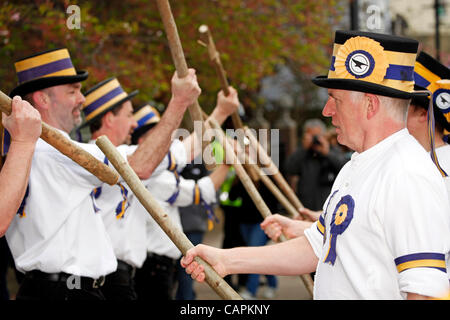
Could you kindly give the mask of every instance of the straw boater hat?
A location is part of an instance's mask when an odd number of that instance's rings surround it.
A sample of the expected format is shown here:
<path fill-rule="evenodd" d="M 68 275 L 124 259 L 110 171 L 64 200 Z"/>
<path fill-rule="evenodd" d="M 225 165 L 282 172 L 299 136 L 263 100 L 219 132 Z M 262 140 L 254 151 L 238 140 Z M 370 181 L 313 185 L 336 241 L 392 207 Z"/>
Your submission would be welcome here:
<path fill-rule="evenodd" d="M 10 96 L 18 95 L 22 97 L 29 93 L 50 87 L 65 84 L 80 82 L 86 80 L 88 76 L 88 71 L 76 71 L 72 63 L 68 50 L 65 48 L 60 48 L 46 51 L 24 58 L 15 62 L 15 68 L 18 79 L 18 86 L 11 91 Z"/>
<path fill-rule="evenodd" d="M 138 109 L 133 115 L 138 125 L 134 130 L 132 134 L 132 143 L 137 145 L 137 139 L 150 129 L 160 121 L 160 114 L 157 109 L 148 104 L 146 104 Z"/>
<path fill-rule="evenodd" d="M 414 66 L 416 59 L 418 44 L 416 40 L 389 35 L 357 31 L 336 31 L 330 69 L 327 76 L 320 76 L 313 79 L 313 83 L 321 87 L 364 92 L 396 98 L 409 99 L 418 95 L 428 95 L 423 92 L 414 91 Z"/>
<path fill-rule="evenodd" d="M 72 63 L 69 52 L 66 48 L 59 48 L 35 54 L 16 61 L 14 65 L 18 79 L 18 85 L 10 93 L 10 98 L 18 95 L 22 97 L 30 93 L 54 86 L 79 82 L 86 80 L 88 76 L 88 71 L 76 71 Z M 0 130 L 1 146 L 1 155 L 4 156 L 8 151 L 10 143 L 10 134 L 5 130 Z"/>
<path fill-rule="evenodd" d="M 116 78 L 109 78 L 99 83 L 87 91 L 85 94 L 86 99 L 82 110 L 85 117 L 85 123 L 83 123 L 81 127 L 88 125 L 95 119 L 100 117 L 110 110 L 117 106 L 118 106 L 131 99 L 139 93 L 138 89 L 128 94 L 124 91 L 119 82 Z"/>

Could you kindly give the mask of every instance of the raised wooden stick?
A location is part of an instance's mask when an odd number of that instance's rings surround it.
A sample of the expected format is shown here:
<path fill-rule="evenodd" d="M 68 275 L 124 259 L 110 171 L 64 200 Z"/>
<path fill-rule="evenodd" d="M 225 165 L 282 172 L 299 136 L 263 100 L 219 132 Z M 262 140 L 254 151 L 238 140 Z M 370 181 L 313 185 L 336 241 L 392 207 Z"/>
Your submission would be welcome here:
<path fill-rule="evenodd" d="M 245 132 L 250 141 L 252 146 L 256 148 L 258 157 L 262 163 L 268 165 L 265 169 L 269 172 L 279 187 L 291 202 L 297 210 L 304 207 L 298 198 L 295 193 L 284 178 L 280 172 L 277 166 L 275 165 L 270 157 L 258 141 L 251 130 L 247 127 L 245 127 Z M 300 216 L 304 219 L 309 220 L 306 216 Z"/>
<path fill-rule="evenodd" d="M 166 33 L 171 54 L 178 76 L 182 78 L 188 75 L 188 68 L 179 36 L 177 28 L 171 9 L 170 5 L 168 0 L 157 0 L 157 4 L 164 26 Z M 202 132 L 197 132 L 198 138 L 202 146 L 202 155 L 209 142 L 207 141 L 203 141 L 202 133 L 206 132 L 202 117 L 201 108 L 197 100 L 188 108 L 192 122 L 198 121 L 202 121 Z M 214 163 L 205 162 L 206 169 L 211 170 L 215 167 Z"/>
<path fill-rule="evenodd" d="M 208 121 L 215 130 L 216 136 L 223 147 L 225 151 L 226 159 L 227 163 L 231 163 L 234 167 L 237 175 L 257 208 L 263 217 L 264 219 L 272 214 L 270 210 L 259 193 L 255 186 L 246 172 L 239 159 L 234 152 L 233 148 L 228 141 L 225 135 L 220 126 L 215 119 L 209 119 Z M 306 288 L 313 298 L 313 281 L 310 274 L 305 274 L 300 276 Z M 280 241 L 286 241 L 286 238 L 283 234 L 280 238 Z"/>
<path fill-rule="evenodd" d="M 96 143 L 123 178 L 144 207 L 181 252 L 184 256 L 187 251 L 194 246 L 179 227 L 175 225 L 159 204 L 153 197 L 127 162 L 120 154 L 106 136 L 101 136 L 96 141 Z M 208 284 L 221 298 L 229 300 L 242 300 L 242 298 L 228 284 L 228 283 L 221 278 L 210 265 L 197 256 L 195 259 L 198 263 L 203 265 L 205 269 L 206 281 Z"/>
<path fill-rule="evenodd" d="M 41 138 L 49 144 L 84 168 L 90 172 L 102 181 L 111 185 L 113 185 L 117 183 L 119 179 L 119 175 L 112 169 L 83 149 L 77 146 L 74 142 L 67 138 L 60 132 L 42 121 L 42 129 Z M 11 107 L 12 99 L 1 91 L 0 92 L 0 111 L 8 115 L 11 115 Z"/>
<path fill-rule="evenodd" d="M 219 52 L 217 50 L 210 30 L 207 25 L 201 25 L 199 28 L 199 32 L 201 36 L 201 43 L 207 47 L 210 60 L 213 64 L 219 77 L 220 82 L 225 95 L 229 94 L 228 86 L 229 86 L 225 70 L 221 61 Z M 286 194 L 288 199 L 297 210 L 304 207 L 277 168 L 267 153 L 252 134 L 249 138 L 253 137 L 250 141 L 250 145 L 254 147 L 257 151 L 258 158 L 263 157 L 266 163 L 270 163 L 270 169 L 274 179 L 282 191 Z M 279 200 L 289 212 L 292 217 L 297 217 L 301 213 L 297 212 L 294 216 L 292 210 L 292 206 L 290 206 L 282 199 L 281 194 L 277 188 L 266 179 L 264 179 L 266 186 L 271 185 L 269 188 Z M 232 114 L 233 125 L 237 129 L 241 129 L 245 130 L 249 128 L 244 127 L 237 111 Z M 246 166 L 247 171 L 252 177 L 254 181 L 256 179 L 252 176 L 256 174 L 261 177 L 260 171 L 253 168 L 249 168 Z"/>
<path fill-rule="evenodd" d="M 202 25 L 198 28 L 203 41 L 208 48 L 208 52 L 210 59 L 214 66 L 219 77 L 222 89 L 227 97 L 229 94 L 229 84 L 226 76 L 226 72 L 222 64 L 219 53 L 216 48 L 212 35 L 207 25 Z M 233 124 L 236 129 L 243 128 L 243 124 L 237 110 L 231 115 Z"/>
<path fill-rule="evenodd" d="M 265 185 L 272 193 L 283 206 L 287 211 L 291 218 L 295 218 L 298 214 L 297 210 L 294 207 L 289 201 L 282 193 L 267 175 L 262 172 L 262 171 L 256 164 L 246 163 L 244 162 L 246 161 L 245 156 L 240 157 L 245 159 L 240 159 L 240 163 L 243 164 L 247 174 L 251 177 L 252 181 L 262 180 Z M 258 175 L 258 180 L 252 178 L 249 169 L 253 172 Z M 207 114 L 203 112 L 204 121 L 207 121 L 208 118 Z M 239 158 L 239 155 L 235 155 L 238 157 Z"/>
<path fill-rule="evenodd" d="M 215 46 L 215 44 L 208 26 L 204 25 L 199 26 L 199 30 L 202 40 L 201 44 L 205 45 L 207 47 L 210 60 L 214 67 L 219 78 L 221 85 L 222 90 L 227 97 L 230 94 L 228 81 L 226 77 L 226 73 L 221 62 L 220 55 Z M 253 166 L 250 165 L 244 161 L 242 163 L 253 181 L 257 181 L 260 179 L 259 170 Z M 243 129 L 243 125 L 240 117 L 238 111 L 236 111 L 231 114 L 233 125 L 235 129 Z M 240 141 L 242 148 L 246 148 L 242 141 Z"/>

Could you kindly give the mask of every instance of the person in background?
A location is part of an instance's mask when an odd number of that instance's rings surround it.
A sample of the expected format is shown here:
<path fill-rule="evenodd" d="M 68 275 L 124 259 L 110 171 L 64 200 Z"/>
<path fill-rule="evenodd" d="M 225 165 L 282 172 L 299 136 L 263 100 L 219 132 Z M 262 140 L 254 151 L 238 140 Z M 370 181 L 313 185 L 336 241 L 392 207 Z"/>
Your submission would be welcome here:
<path fill-rule="evenodd" d="M 318 119 L 308 119 L 303 126 L 303 133 L 301 143 L 295 152 L 287 157 L 284 167 L 287 177 L 290 181 L 299 199 L 306 208 L 315 211 L 320 210 L 330 191 L 331 187 L 338 172 L 347 161 L 345 155 L 335 146 L 331 145 L 326 135 L 326 128 L 323 122 Z"/>

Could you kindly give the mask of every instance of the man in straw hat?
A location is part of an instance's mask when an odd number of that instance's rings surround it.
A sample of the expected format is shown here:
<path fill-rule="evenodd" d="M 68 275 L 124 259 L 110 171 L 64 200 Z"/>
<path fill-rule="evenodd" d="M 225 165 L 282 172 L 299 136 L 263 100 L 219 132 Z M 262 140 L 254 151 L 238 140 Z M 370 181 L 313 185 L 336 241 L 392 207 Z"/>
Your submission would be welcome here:
<path fill-rule="evenodd" d="M 136 300 L 136 293 L 134 287 L 134 271 L 142 265 L 146 256 L 145 221 L 142 217 L 147 213 L 136 212 L 130 207 L 132 195 L 131 191 L 125 183 L 114 186 L 105 185 L 94 190 L 93 194 L 97 208 L 101 213 L 107 232 L 111 239 L 118 265 L 116 271 L 106 276 L 102 292 L 108 300 Z M 174 105 L 169 103 L 166 114 L 161 118 L 155 113 L 143 114 L 143 118 L 136 119 L 133 115 L 133 106 L 131 100 L 138 92 L 137 90 L 129 94 L 124 91 L 116 78 L 109 78 L 96 85 L 87 91 L 83 111 L 86 121 L 82 126 L 89 126 L 92 134 L 90 143 L 94 143 L 99 136 L 106 135 L 118 149 L 128 154 L 133 154 L 137 148 L 137 144 L 127 145 L 130 141 L 132 131 L 143 121 L 148 127 L 148 123 L 157 124 L 151 134 L 147 134 L 140 144 L 140 149 L 144 145 L 153 143 L 155 137 L 154 133 L 160 134 L 158 130 L 159 126 L 166 126 L 167 121 L 174 116 Z M 170 189 L 171 185 L 175 185 L 175 180 L 169 178 L 165 185 L 161 183 L 165 179 L 156 177 L 164 176 L 167 167 L 171 167 L 173 163 L 168 157 L 164 157 L 150 177 L 142 177 L 144 181 L 149 181 L 161 188 Z M 232 97 L 222 97 L 218 102 L 218 109 L 226 118 L 234 109 Z M 179 151 L 184 157 L 185 164 L 187 151 L 182 143 L 178 141 Z M 171 143 L 172 150 L 175 143 Z M 133 201 L 139 202 L 137 198 Z"/>
<path fill-rule="evenodd" d="M 92 192 L 96 210 L 101 215 L 112 244 L 117 261 L 117 269 L 105 277 L 105 283 L 101 290 L 107 300 L 136 300 L 133 279 L 135 266 L 140 264 L 139 246 L 136 247 L 134 242 L 135 234 L 129 232 L 129 227 L 139 216 L 134 214 L 130 215 L 126 211 L 129 205 L 129 190 L 126 184 L 119 183 L 113 186 L 105 185 L 95 188 Z M 96 139 L 103 135 L 107 136 L 116 147 L 127 155 L 132 155 L 137 148 L 126 145 L 131 140 L 131 132 L 138 125 L 133 117 L 133 111 L 132 98 L 137 95 L 138 89 L 128 94 L 124 91 L 117 78 L 109 78 L 89 89 L 85 94 L 86 99 L 82 109 L 86 121 L 79 128 L 89 126 L 92 135 L 90 143 L 94 144 Z M 164 166 L 159 166 L 153 171 L 154 175 L 161 171 Z M 104 156 L 104 162 L 108 163 L 108 159 Z"/>
<path fill-rule="evenodd" d="M 450 209 L 443 180 L 427 153 L 405 128 L 409 100 L 415 96 L 413 72 L 418 43 L 414 40 L 387 35 L 352 31 L 336 31 L 331 67 L 328 75 L 313 79 L 314 83 L 328 89 L 329 98 L 322 112 L 324 116 L 331 117 L 340 143 L 356 151 L 337 176 L 319 221 L 306 230 L 304 235 L 276 245 L 256 248 L 237 248 L 225 250 L 201 245 L 190 250 L 181 261 L 187 272 L 200 281 L 204 279 L 203 267 L 192 260 L 198 254 L 211 264 L 220 275 L 235 273 L 269 273 L 283 275 L 296 275 L 316 271 L 314 294 L 315 299 L 417 299 L 445 295 L 449 287 L 446 271 L 445 256 L 450 250 L 450 223 L 448 213 Z"/>
<path fill-rule="evenodd" d="M 169 165 L 163 173 L 144 182 L 146 187 L 159 203 L 166 213 L 178 227 L 182 229 L 180 213 L 178 207 L 188 206 L 192 204 L 201 205 L 207 208 L 208 222 L 211 230 L 217 219 L 211 206 L 216 200 L 216 192 L 225 179 L 229 168 L 226 164 L 219 164 L 210 175 L 204 177 L 197 181 L 181 178 L 180 173 L 186 165 L 192 160 L 188 153 L 192 148 L 175 138 L 168 153 Z M 180 251 L 156 223 L 139 202 L 135 201 L 131 204 L 134 214 L 146 214 L 146 258 L 144 263 L 136 272 L 136 289 L 139 300 L 173 300 L 176 284 L 176 264 L 181 255 Z M 138 144 L 151 135 L 154 127 L 159 121 L 159 111 L 147 104 L 135 112 L 135 116 L 138 126 L 132 134 L 132 142 Z M 239 103 L 235 89 L 230 87 L 231 95 L 225 96 L 222 91 L 219 92 L 217 105 L 212 115 L 219 123 L 223 123 L 225 119 L 239 107 Z M 196 137 L 194 132 L 192 138 Z"/>
<path fill-rule="evenodd" d="M 41 119 L 38 111 L 33 108 L 29 103 L 23 100 L 19 96 L 15 96 L 12 101 L 12 113 L 8 116 L 2 114 L 2 122 L 3 126 L 7 131 L 0 130 L 7 139 L 7 143 L 2 144 L 2 155 L 8 154 L 5 162 L 1 168 L 0 177 L 0 201 L 1 205 L 0 214 L 0 237 L 3 237 L 10 223 L 17 211 L 21 203 L 23 197 L 26 191 L 31 164 L 36 142 L 40 135 L 41 131 Z"/>
<path fill-rule="evenodd" d="M 29 192 L 25 196 L 21 212 L 14 218 L 6 235 L 17 269 L 25 274 L 17 295 L 17 299 L 74 299 L 93 300 L 104 299 L 100 289 L 104 281 L 104 276 L 116 270 L 117 263 L 111 243 L 100 215 L 95 214 L 92 190 L 103 185 L 100 180 L 41 140 L 38 140 L 32 164 L 28 188 Z M 81 123 L 80 111 L 85 99 L 81 91 L 81 82 L 87 78 L 88 73 L 84 71 L 76 71 L 72 63 L 67 49 L 57 49 L 40 53 L 15 62 L 19 85 L 11 92 L 11 96 L 18 95 L 28 100 L 39 112 L 43 121 L 59 130 L 68 138 L 71 130 Z M 171 131 L 177 127 L 186 109 L 198 96 L 200 92 L 195 75 L 192 69 L 187 77 L 180 79 L 175 75 L 172 80 L 172 88 L 173 118 L 167 123 L 167 127 L 161 135 L 170 135 Z M 157 163 L 153 167 L 148 165 L 150 155 L 159 156 L 159 149 L 168 148 L 169 136 L 166 140 L 161 136 L 145 149 L 137 150 L 127 160 L 141 176 L 150 175 Z M 96 145 L 83 144 L 78 145 L 99 159 L 104 160 L 104 155 Z"/>

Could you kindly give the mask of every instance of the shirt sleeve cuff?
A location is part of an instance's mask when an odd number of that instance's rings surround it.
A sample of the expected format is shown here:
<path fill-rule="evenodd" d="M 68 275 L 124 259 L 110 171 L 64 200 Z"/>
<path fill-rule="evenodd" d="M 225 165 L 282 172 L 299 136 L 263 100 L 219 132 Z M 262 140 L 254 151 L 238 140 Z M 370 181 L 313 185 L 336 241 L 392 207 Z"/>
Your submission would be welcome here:
<path fill-rule="evenodd" d="M 313 225 L 304 231 L 305 236 L 309 242 L 314 251 L 315 255 L 320 259 L 322 255 L 323 240 L 323 236 L 319 229 L 317 225 L 317 220 Z"/>
<path fill-rule="evenodd" d="M 401 292 L 407 293 L 411 293 L 438 298 L 446 296 L 449 292 L 449 280 L 447 277 L 447 273 L 433 268 L 411 268 L 403 271 L 399 273 L 399 288 Z"/>
<path fill-rule="evenodd" d="M 207 176 L 202 178 L 197 181 L 197 183 L 200 189 L 201 195 L 204 201 L 209 204 L 215 203 L 217 201 L 215 188 L 213 183 L 210 177 Z"/>

